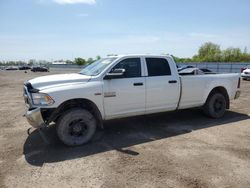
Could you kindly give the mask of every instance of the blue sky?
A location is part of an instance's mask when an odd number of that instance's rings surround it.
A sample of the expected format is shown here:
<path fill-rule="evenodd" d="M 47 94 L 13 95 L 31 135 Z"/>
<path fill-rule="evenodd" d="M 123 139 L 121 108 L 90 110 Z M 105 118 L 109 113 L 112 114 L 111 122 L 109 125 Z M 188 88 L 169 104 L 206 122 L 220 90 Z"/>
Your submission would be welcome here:
<path fill-rule="evenodd" d="M 190 57 L 194 55 L 202 43 L 209 41 L 220 44 L 222 48 L 231 47 L 239 47 L 243 50 L 245 46 L 250 50 L 250 0 L 134 0 L 0 0 L 0 60 L 17 60 L 40 59 L 50 60 L 63 59 L 72 59 L 76 57 L 82 57 L 86 58 L 98 55 L 105 56 L 112 53 L 118 54 L 137 53 L 147 53 L 156 54 L 167 53 L 182 57 Z"/>

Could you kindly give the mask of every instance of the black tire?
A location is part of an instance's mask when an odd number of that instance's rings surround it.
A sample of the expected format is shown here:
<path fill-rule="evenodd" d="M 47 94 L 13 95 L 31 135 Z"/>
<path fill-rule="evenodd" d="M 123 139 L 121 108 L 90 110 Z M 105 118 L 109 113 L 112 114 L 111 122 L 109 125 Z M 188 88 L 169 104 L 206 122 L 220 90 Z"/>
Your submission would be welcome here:
<path fill-rule="evenodd" d="M 208 116 L 212 118 L 219 118 L 223 117 L 226 111 L 226 99 L 224 95 L 220 93 L 212 93 L 208 98 L 203 108 L 204 113 Z"/>
<path fill-rule="evenodd" d="M 57 134 L 59 138 L 65 145 L 72 146 L 77 146 L 82 145 L 86 143 L 91 140 L 91 139 L 95 133 L 96 129 L 96 120 L 92 114 L 86 110 L 78 108 L 74 109 L 72 109 L 68 111 L 61 116 L 57 122 Z"/>

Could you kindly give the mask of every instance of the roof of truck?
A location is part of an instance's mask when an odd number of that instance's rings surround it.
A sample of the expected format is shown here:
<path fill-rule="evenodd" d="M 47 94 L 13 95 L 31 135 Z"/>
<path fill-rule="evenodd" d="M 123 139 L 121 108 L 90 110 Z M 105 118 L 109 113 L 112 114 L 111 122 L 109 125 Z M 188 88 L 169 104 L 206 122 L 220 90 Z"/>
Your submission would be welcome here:
<path fill-rule="evenodd" d="M 108 55 L 108 57 L 119 57 L 117 58 L 126 57 L 139 57 L 137 56 L 146 57 L 171 57 L 171 55 L 163 54 L 159 55 L 155 54 L 121 54 L 117 55 Z"/>

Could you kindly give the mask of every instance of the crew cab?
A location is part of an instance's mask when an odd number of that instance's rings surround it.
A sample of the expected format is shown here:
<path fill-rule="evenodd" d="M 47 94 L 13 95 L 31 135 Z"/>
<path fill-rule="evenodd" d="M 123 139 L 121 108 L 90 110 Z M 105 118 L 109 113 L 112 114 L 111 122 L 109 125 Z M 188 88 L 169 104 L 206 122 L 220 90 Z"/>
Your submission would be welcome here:
<path fill-rule="evenodd" d="M 205 114 L 212 118 L 218 118 L 222 117 L 230 105 L 230 101 L 239 97 L 240 93 L 240 74 L 221 74 L 179 75 L 176 64 L 171 56 L 163 55 L 119 55 L 101 59 L 87 66 L 80 73 L 52 75 L 35 78 L 24 83 L 24 97 L 27 107 L 26 118 L 31 125 L 36 128 L 40 128 L 48 126 L 55 123 L 57 128 L 57 133 L 59 138 L 64 144 L 72 146 L 85 144 L 92 139 L 97 127 L 102 127 L 103 121 L 112 119 L 170 111 L 198 107 L 202 107 Z"/>

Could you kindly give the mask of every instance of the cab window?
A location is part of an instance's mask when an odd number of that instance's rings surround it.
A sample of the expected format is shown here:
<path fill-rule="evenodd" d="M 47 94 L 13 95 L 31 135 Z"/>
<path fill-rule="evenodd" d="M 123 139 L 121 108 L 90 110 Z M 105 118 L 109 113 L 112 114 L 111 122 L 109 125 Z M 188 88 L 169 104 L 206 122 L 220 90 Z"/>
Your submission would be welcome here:
<path fill-rule="evenodd" d="M 148 76 L 160 76 L 171 75 L 171 72 L 169 64 L 167 60 L 163 58 L 146 58 L 146 62 L 148 71 Z"/>
<path fill-rule="evenodd" d="M 117 69 L 125 69 L 125 73 L 123 77 L 121 78 L 128 78 L 141 77 L 141 62 L 140 58 L 127 58 L 129 59 L 125 59 L 120 62 L 116 65 L 114 66 L 112 70 Z"/>

